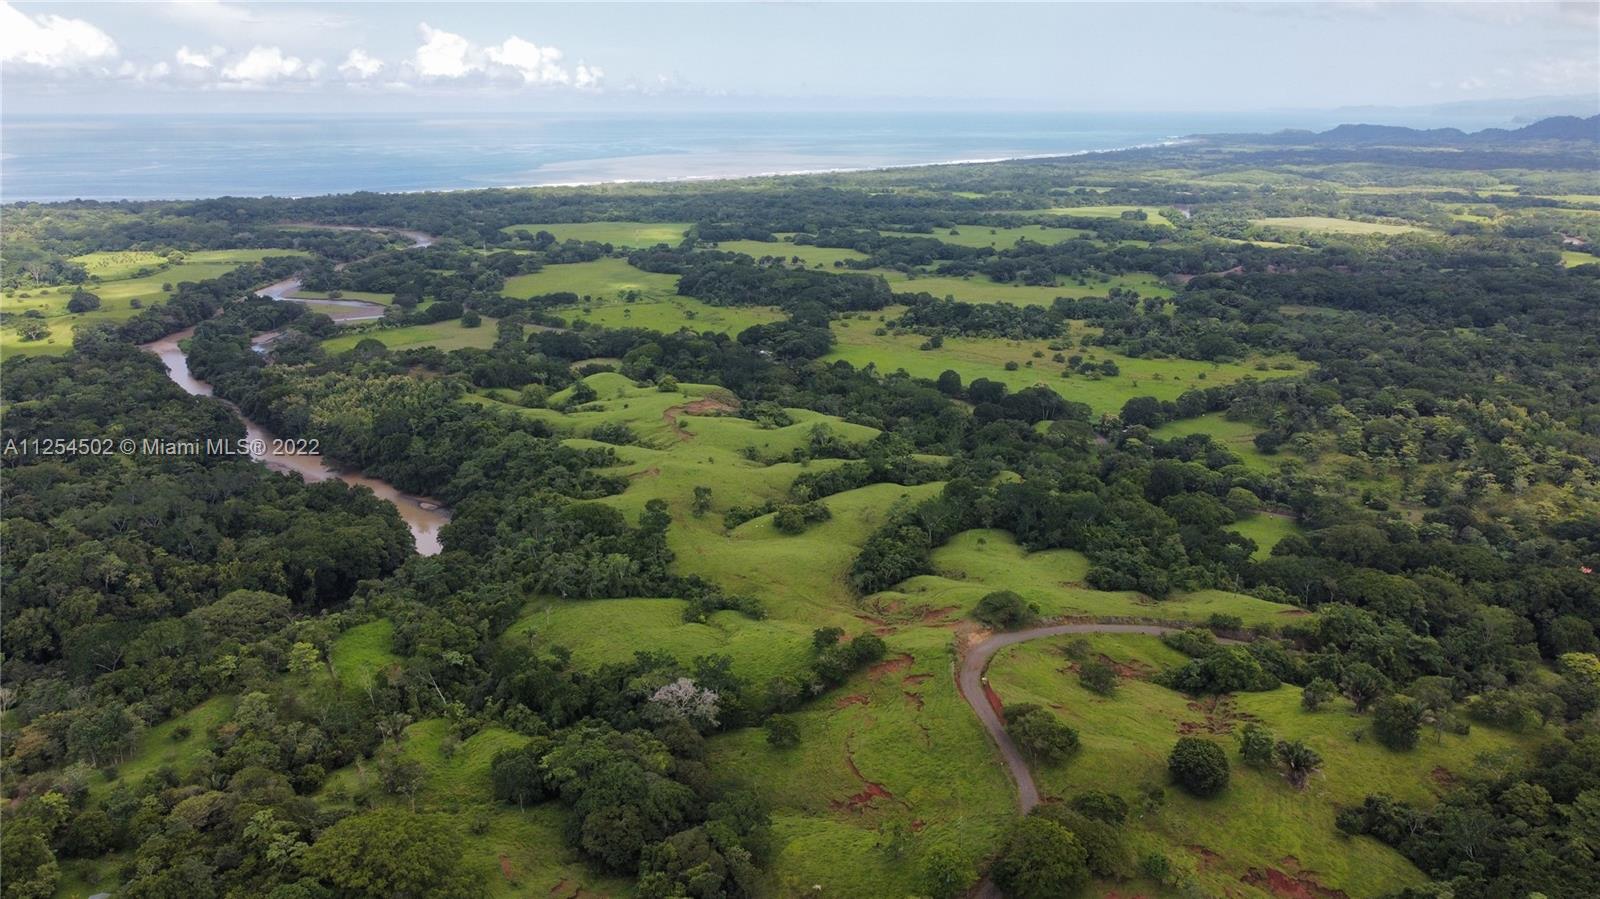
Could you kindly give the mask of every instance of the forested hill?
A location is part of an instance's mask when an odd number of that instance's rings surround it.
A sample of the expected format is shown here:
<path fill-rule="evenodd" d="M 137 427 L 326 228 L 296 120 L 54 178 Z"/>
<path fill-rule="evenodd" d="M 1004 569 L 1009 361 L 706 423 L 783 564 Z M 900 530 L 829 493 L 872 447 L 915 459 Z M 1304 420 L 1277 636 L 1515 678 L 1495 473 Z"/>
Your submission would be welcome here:
<path fill-rule="evenodd" d="M 1575 116 L 1559 116 L 1547 118 L 1517 129 L 1490 128 L 1475 132 L 1465 132 L 1457 128 L 1417 129 L 1400 126 L 1364 124 L 1342 124 L 1326 131 L 1287 130 L 1270 134 L 1244 133 L 1202 134 L 1193 137 L 1210 142 L 1241 143 L 1269 145 L 1372 146 L 1452 147 L 1469 146 L 1498 146 L 1550 141 L 1600 143 L 1600 114 L 1584 118 Z"/>

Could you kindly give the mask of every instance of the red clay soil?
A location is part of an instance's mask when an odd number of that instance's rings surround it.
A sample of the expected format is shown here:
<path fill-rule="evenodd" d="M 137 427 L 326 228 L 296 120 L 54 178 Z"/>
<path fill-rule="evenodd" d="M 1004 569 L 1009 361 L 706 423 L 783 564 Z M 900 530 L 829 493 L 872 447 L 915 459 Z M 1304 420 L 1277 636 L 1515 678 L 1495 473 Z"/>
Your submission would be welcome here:
<path fill-rule="evenodd" d="M 1297 858 L 1287 855 L 1280 863 L 1286 870 L 1269 867 L 1262 869 L 1251 869 L 1241 878 L 1242 882 L 1268 892 L 1279 899 L 1349 899 L 1344 891 L 1326 887 L 1319 883 L 1314 872 L 1301 870 Z"/>
<path fill-rule="evenodd" d="M 911 674 L 902 679 L 902 684 L 909 686 L 919 685 L 931 679 L 933 675 L 925 674 Z"/>
<path fill-rule="evenodd" d="M 836 701 L 835 706 L 839 710 L 854 705 L 864 705 L 869 704 L 870 700 L 867 696 L 860 694 L 852 694 L 841 698 Z"/>
<path fill-rule="evenodd" d="M 915 661 L 913 656 L 905 653 L 874 664 L 869 669 L 869 677 L 874 680 L 881 679 L 884 675 L 896 672 L 907 668 Z"/>
<path fill-rule="evenodd" d="M 914 706 L 916 710 L 921 711 L 924 706 L 924 699 L 920 693 L 908 691 L 902 691 L 907 703 Z"/>
<path fill-rule="evenodd" d="M 690 440 L 693 436 L 679 425 L 677 419 L 680 414 L 695 415 L 704 415 L 716 412 L 728 412 L 737 410 L 737 406 L 723 399 L 712 397 L 707 397 L 684 404 L 673 406 L 663 411 L 662 419 L 680 440 Z"/>
<path fill-rule="evenodd" d="M 1219 854 L 1203 846 L 1197 845 L 1189 845 L 1184 847 L 1199 857 L 1199 866 L 1202 870 L 1208 868 L 1221 859 Z"/>
<path fill-rule="evenodd" d="M 501 873 L 507 881 L 513 881 L 514 877 L 511 862 L 508 856 L 502 854 L 498 856 L 498 861 Z"/>
<path fill-rule="evenodd" d="M 1188 710 L 1201 713 L 1205 718 L 1199 722 L 1178 722 L 1178 733 L 1185 735 L 1207 734 L 1214 735 L 1226 735 L 1231 733 L 1237 723 L 1255 719 L 1252 715 L 1238 711 L 1234 700 L 1227 696 L 1217 696 L 1187 703 Z"/>
<path fill-rule="evenodd" d="M 661 468 L 654 466 L 629 475 L 628 479 L 648 478 L 659 477 L 661 474 Z"/>
<path fill-rule="evenodd" d="M 881 798 L 891 801 L 898 801 L 895 796 L 882 785 L 868 780 L 863 776 L 849 751 L 847 738 L 846 764 L 853 776 L 863 784 L 863 789 L 844 800 L 832 800 L 829 805 L 836 810 L 847 810 L 858 813 L 871 806 L 876 799 Z M 909 804 L 903 802 L 908 808 Z"/>
<path fill-rule="evenodd" d="M 989 704 L 997 716 L 1004 722 L 1004 708 L 1002 700 L 989 684 L 986 679 L 983 685 L 983 692 Z"/>
<path fill-rule="evenodd" d="M 934 623 L 942 620 L 947 617 L 950 613 L 955 611 L 960 607 L 954 606 L 950 606 L 941 608 L 928 610 L 922 614 L 921 619 L 923 623 Z"/>
<path fill-rule="evenodd" d="M 1430 780 L 1439 787 L 1447 789 L 1451 788 L 1458 782 L 1458 778 L 1450 771 L 1442 766 L 1435 766 L 1431 771 L 1429 775 Z"/>

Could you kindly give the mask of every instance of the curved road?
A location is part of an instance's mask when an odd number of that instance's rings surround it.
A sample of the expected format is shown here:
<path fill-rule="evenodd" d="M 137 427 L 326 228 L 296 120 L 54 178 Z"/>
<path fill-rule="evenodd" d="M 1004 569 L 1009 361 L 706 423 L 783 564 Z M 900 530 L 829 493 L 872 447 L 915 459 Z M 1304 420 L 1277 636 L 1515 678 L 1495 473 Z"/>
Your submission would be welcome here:
<path fill-rule="evenodd" d="M 957 678 L 958 688 L 963 697 L 972 708 L 996 745 L 1018 788 L 1018 799 L 1021 810 L 1025 815 L 1040 803 L 1039 792 L 1025 758 L 1006 732 L 1000 716 L 991 704 L 984 689 L 984 673 L 993 657 L 1000 649 L 1031 640 L 1062 635 L 1109 633 L 1160 635 L 1176 632 L 1181 628 L 1156 625 L 1101 623 L 1079 623 L 1042 626 L 1023 630 L 998 633 L 971 647 L 963 658 Z"/>

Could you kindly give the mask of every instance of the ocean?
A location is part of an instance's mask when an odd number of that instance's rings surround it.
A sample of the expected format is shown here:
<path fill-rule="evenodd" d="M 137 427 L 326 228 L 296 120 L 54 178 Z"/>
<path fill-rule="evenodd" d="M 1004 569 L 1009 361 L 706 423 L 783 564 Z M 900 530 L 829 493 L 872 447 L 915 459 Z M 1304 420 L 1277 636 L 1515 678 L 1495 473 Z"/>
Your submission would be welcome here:
<path fill-rule="evenodd" d="M 248 115 L 5 116 L 0 126 L 0 201 L 188 199 L 223 196 L 302 196 L 359 191 L 393 192 L 759 175 L 1066 154 L 1155 143 L 1194 133 L 1330 126 L 1338 121 L 1299 117 L 948 112 L 852 113 L 730 113 L 427 115 L 414 116 Z"/>

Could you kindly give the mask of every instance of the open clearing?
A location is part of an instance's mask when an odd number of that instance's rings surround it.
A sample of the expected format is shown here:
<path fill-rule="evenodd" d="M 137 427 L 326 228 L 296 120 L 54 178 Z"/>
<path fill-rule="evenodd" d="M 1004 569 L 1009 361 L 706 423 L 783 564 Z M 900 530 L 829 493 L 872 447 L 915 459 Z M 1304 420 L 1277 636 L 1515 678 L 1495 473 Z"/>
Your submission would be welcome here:
<path fill-rule="evenodd" d="M 574 240 L 587 242 L 608 243 L 618 247 L 635 248 L 650 247 L 660 243 L 676 244 L 681 242 L 691 225 L 687 223 L 652 223 L 632 221 L 609 222 L 518 224 L 505 227 L 501 231 L 512 234 L 522 230 L 534 234 L 542 230 L 551 233 L 560 241 Z"/>
<path fill-rule="evenodd" d="M 1014 227 L 996 227 L 976 225 L 960 225 L 950 229 L 939 229 L 926 233 L 894 231 L 879 231 L 884 236 L 915 238 L 933 238 L 945 243 L 971 247 L 993 247 L 997 249 L 1009 249 L 1024 239 L 1043 244 L 1054 244 L 1091 234 L 1088 230 L 1031 225 Z"/>
<path fill-rule="evenodd" d="M 73 331 L 80 325 L 124 322 L 141 310 L 134 303 L 146 308 L 164 302 L 171 295 L 162 285 L 204 281 L 221 276 L 240 266 L 270 257 L 305 255 L 297 251 L 269 249 L 208 250 L 186 253 L 183 262 L 154 270 L 165 259 L 148 253 L 96 253 L 74 258 L 95 273 L 100 273 L 102 281 L 85 283 L 82 288 L 100 297 L 102 304 L 100 309 L 84 313 L 68 313 L 66 306 L 77 286 L 66 285 L 35 290 L 8 291 L 0 295 L 0 309 L 16 317 L 33 310 L 43 316 L 51 333 L 45 340 L 23 341 L 14 322 L 0 329 L 0 353 L 29 355 L 65 353 L 71 346 Z M 147 275 L 136 275 L 143 268 L 154 269 Z"/>
<path fill-rule="evenodd" d="M 1295 375 L 1306 366 L 1286 357 L 1267 360 L 1273 364 L 1293 364 L 1291 369 L 1256 370 L 1256 362 L 1212 363 L 1190 360 L 1130 358 L 1099 347 L 1062 350 L 1067 356 L 1081 354 L 1088 361 L 1113 360 L 1121 371 L 1115 378 L 1074 374 L 1067 379 L 1060 376 L 1066 364 L 1050 361 L 1055 352 L 1048 348 L 1049 341 L 1014 341 L 991 338 L 947 337 L 940 349 L 925 351 L 918 349 L 927 338 L 909 333 L 874 334 L 877 322 L 856 320 L 837 321 L 832 325 L 839 342 L 825 360 L 844 360 L 859 368 L 874 363 L 881 373 L 903 369 L 913 376 L 934 379 L 947 368 L 960 373 L 964 384 L 981 377 L 1006 383 L 1012 392 L 1038 384 L 1051 388 L 1067 399 L 1088 404 L 1095 413 L 1117 412 L 1128 399 L 1144 395 L 1172 401 L 1188 389 L 1232 383 L 1247 378 L 1267 379 Z M 1006 370 L 1007 362 L 1016 363 L 1016 370 Z"/>
<path fill-rule="evenodd" d="M 482 318 L 480 327 L 466 328 L 459 319 L 427 324 L 393 328 L 378 328 L 359 333 L 345 334 L 322 341 L 322 345 L 330 354 L 351 350 L 362 341 L 368 339 L 378 340 L 394 351 L 429 346 L 446 351 L 465 348 L 490 348 L 497 337 L 496 319 Z"/>
<path fill-rule="evenodd" d="M 673 294 L 659 299 L 630 301 L 613 299 L 597 299 L 593 302 L 552 308 L 550 312 L 570 322 L 584 321 L 610 328 L 640 328 L 672 333 L 685 328 L 698 333 L 709 331 L 736 335 L 747 327 L 783 320 L 787 316 L 776 307 L 760 306 L 713 306 L 692 297 Z"/>
<path fill-rule="evenodd" d="M 1301 232 L 1320 232 L 1365 235 L 1393 235 L 1422 230 L 1418 226 L 1365 222 L 1318 216 L 1297 216 L 1293 217 L 1270 217 L 1251 220 L 1254 225 L 1290 233 Z"/>
<path fill-rule="evenodd" d="M 767 257 L 774 257 L 790 260 L 798 256 L 806 268 L 834 269 L 835 262 L 864 260 L 869 257 L 854 249 L 821 247 L 781 241 L 770 242 L 751 240 L 736 240 L 703 245 L 709 249 L 745 254 L 757 260 Z"/>
<path fill-rule="evenodd" d="M 1170 297 L 1174 293 L 1153 274 L 1140 273 L 1092 276 L 1081 278 L 1062 278 L 1057 285 L 1027 285 L 1015 282 L 1002 283 L 980 276 L 961 277 L 925 274 L 910 275 L 896 270 L 874 269 L 867 271 L 883 275 L 895 293 L 927 293 L 939 298 L 951 297 L 959 301 L 971 303 L 1005 303 L 1013 305 L 1050 305 L 1058 297 L 1106 296 L 1112 286 L 1135 291 L 1142 296 Z"/>
<path fill-rule="evenodd" d="M 1135 855 L 1156 850 L 1193 867 L 1211 895 L 1255 895 L 1246 884 L 1275 870 L 1295 879 L 1305 873 L 1324 888 L 1359 896 L 1376 895 L 1424 879 L 1400 854 L 1370 838 L 1343 838 L 1333 825 L 1337 807 L 1358 804 L 1368 792 L 1386 792 L 1402 800 L 1430 803 L 1452 779 L 1489 761 L 1489 769 L 1521 755 L 1533 740 L 1477 725 L 1468 738 L 1445 733 L 1440 744 L 1430 728 L 1412 752 L 1392 752 L 1371 739 L 1354 739 L 1368 725 L 1343 698 L 1312 714 L 1300 709 L 1300 689 L 1289 685 L 1267 693 L 1244 693 L 1197 701 L 1147 681 L 1148 675 L 1187 660 L 1155 638 L 1128 634 L 1041 639 L 1001 650 L 989 669 L 990 684 L 1005 703 L 1036 702 L 1051 708 L 1080 734 L 1083 750 L 1059 766 L 1034 768 L 1043 795 L 1067 798 L 1088 789 L 1113 789 L 1138 808 L 1137 790 L 1143 785 L 1165 787 L 1165 805 L 1131 820 Z M 1247 720 L 1258 720 L 1279 738 L 1305 740 L 1326 762 L 1304 791 L 1297 791 L 1273 769 L 1252 770 L 1240 762 L 1233 732 Z M 1208 736 L 1226 748 L 1232 767 L 1232 784 L 1220 798 L 1200 801 L 1167 784 L 1166 755 L 1184 732 Z M 1104 655 L 1127 673 L 1110 699 L 1082 689 L 1062 648 L 1075 640 L 1083 640 L 1090 655 Z"/>
<path fill-rule="evenodd" d="M 552 293 L 569 292 L 582 297 L 619 298 L 631 292 L 646 298 L 659 298 L 676 295 L 677 276 L 647 272 L 631 266 L 623 259 L 607 257 L 587 262 L 551 265 L 536 273 L 520 275 L 507 279 L 502 295 L 523 299 Z"/>

